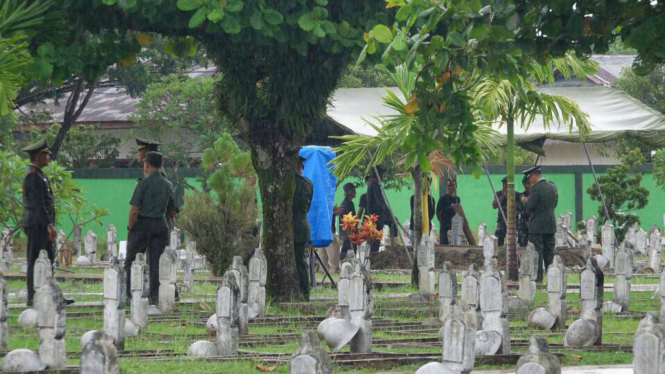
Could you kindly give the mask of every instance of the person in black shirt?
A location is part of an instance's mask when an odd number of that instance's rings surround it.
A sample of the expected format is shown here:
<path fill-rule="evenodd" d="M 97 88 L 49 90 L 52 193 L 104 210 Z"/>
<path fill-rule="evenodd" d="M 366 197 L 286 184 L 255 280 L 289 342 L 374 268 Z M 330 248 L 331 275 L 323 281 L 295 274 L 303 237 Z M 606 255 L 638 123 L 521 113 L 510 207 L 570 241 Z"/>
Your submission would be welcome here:
<path fill-rule="evenodd" d="M 530 187 L 528 175 L 525 175 L 522 180 L 522 183 L 525 191 L 519 194 L 519 199 L 516 199 L 516 204 L 519 208 L 520 213 L 517 225 L 518 235 L 518 245 L 521 247 L 526 247 L 528 243 L 528 238 L 529 234 L 528 225 L 530 216 L 529 212 L 525 209 L 522 197 L 528 199 Z"/>
<path fill-rule="evenodd" d="M 430 189 L 428 188 L 428 209 L 429 221 L 429 225 L 430 231 L 432 228 L 432 220 L 434 216 L 435 212 L 435 201 L 431 194 L 429 194 Z M 410 231 L 414 232 L 414 195 L 411 195 L 410 200 L 410 208 L 411 214 L 410 221 L 410 225 L 409 227 Z M 428 187 L 431 185 L 431 178 L 428 177 Z M 413 241 L 413 234 L 411 234 L 412 239 Z"/>
<path fill-rule="evenodd" d="M 345 197 L 341 204 L 339 208 L 339 234 L 340 238 L 343 242 L 340 255 L 339 254 L 340 259 L 344 259 L 348 251 L 351 247 L 351 243 L 347 233 L 342 229 L 342 216 L 350 214 L 356 215 L 355 205 L 352 200 L 356 195 L 356 189 L 354 183 L 347 183 L 342 187 L 345 193 Z"/>
<path fill-rule="evenodd" d="M 363 193 L 360 197 L 359 201 L 357 217 L 359 218 L 361 223 L 363 220 L 363 214 L 365 213 L 367 205 L 367 193 Z M 371 177 L 371 174 L 368 174 L 365 178 L 365 182 L 366 186 L 369 186 L 369 181 Z"/>
<path fill-rule="evenodd" d="M 507 215 L 507 193 L 508 189 L 507 182 L 507 177 L 502 178 L 502 191 L 498 192 L 495 199 L 493 199 L 492 204 L 493 209 L 498 209 L 497 199 L 500 202 L 503 213 Z M 501 213 L 500 209 L 497 214 L 497 224 L 495 234 L 498 240 L 498 246 L 503 246 L 505 243 L 505 239 L 507 232 L 507 226 L 505 221 Z M 515 197 L 516 219 L 521 209 L 520 196 L 521 194 L 515 191 Z"/>
<path fill-rule="evenodd" d="M 367 202 L 365 214 L 373 215 L 377 215 L 378 219 L 376 223 L 376 230 L 383 230 L 384 226 L 389 225 L 391 237 L 395 237 L 397 229 L 393 223 L 393 218 L 390 210 L 384 198 L 379 178 L 383 176 L 383 169 L 379 167 L 374 168 L 379 175 L 372 174 L 369 180 L 367 192 Z M 378 253 L 381 243 L 379 240 L 373 240 L 370 245 L 370 253 L 373 254 Z"/>
<path fill-rule="evenodd" d="M 454 205 L 462 203 L 460 199 L 456 194 L 456 182 L 451 177 L 447 181 L 447 193 L 440 198 L 436 208 L 436 214 L 440 224 L 440 244 L 449 244 L 447 233 L 451 228 L 451 224 L 452 218 L 455 214 Z"/>

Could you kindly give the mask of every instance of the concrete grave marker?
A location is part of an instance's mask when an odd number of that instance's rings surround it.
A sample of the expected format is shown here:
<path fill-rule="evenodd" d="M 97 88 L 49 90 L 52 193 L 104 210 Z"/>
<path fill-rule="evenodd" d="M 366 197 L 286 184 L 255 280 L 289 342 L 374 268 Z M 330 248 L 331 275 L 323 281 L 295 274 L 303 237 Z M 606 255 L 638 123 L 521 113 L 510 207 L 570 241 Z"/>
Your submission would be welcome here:
<path fill-rule="evenodd" d="M 480 311 L 480 288 L 479 281 L 480 275 L 476 269 L 474 264 L 470 264 L 468 271 L 463 272 L 460 301 L 460 304 L 464 311 L 472 311 L 476 317 L 476 326 L 481 326 L 482 322 L 482 315 Z"/>
<path fill-rule="evenodd" d="M 497 268 L 497 262 L 494 258 L 483 273 L 480 282 L 480 304 L 483 318 L 482 325 L 482 329 L 484 333 L 479 331 L 480 335 L 477 333 L 476 351 L 478 352 L 479 344 L 478 336 L 487 335 L 488 332 L 495 332 L 499 334 L 501 338 L 501 344 L 499 348 L 498 353 L 506 354 L 510 354 L 510 334 L 509 325 L 506 316 L 506 311 L 504 305 L 505 296 L 503 290 L 501 278 L 500 274 Z M 484 354 L 493 354 L 497 352 L 487 352 Z"/>
<path fill-rule="evenodd" d="M 660 233 L 657 228 L 653 230 L 650 236 L 649 251 L 649 263 L 651 268 L 653 269 L 654 273 L 660 273 L 661 263 L 660 254 L 662 246 L 661 245 L 661 237 Z"/>
<path fill-rule="evenodd" d="M 89 260 L 91 265 L 92 264 L 96 263 L 97 241 L 97 236 L 92 230 L 88 230 L 85 237 L 84 242 L 85 253 Z"/>
<path fill-rule="evenodd" d="M 644 230 L 640 228 L 636 233 L 635 240 L 635 249 L 638 253 L 643 254 L 645 254 L 647 250 L 647 234 Z"/>
<path fill-rule="evenodd" d="M 562 224 L 568 228 L 570 230 L 572 227 L 572 214 L 568 209 L 562 216 Z"/>
<path fill-rule="evenodd" d="M 565 328 L 566 314 L 566 300 L 567 278 L 567 269 L 558 255 L 555 255 L 552 264 L 548 267 L 547 274 L 548 311 L 556 318 L 556 326 L 561 329 Z"/>
<path fill-rule="evenodd" d="M 238 350 L 239 335 L 237 322 L 239 311 L 239 297 L 240 291 L 235 278 L 232 274 L 227 271 L 217 291 L 217 332 L 216 343 L 219 356 L 229 356 L 236 355 Z"/>
<path fill-rule="evenodd" d="M 248 282 L 249 284 L 248 275 L 248 270 L 243 264 L 241 256 L 235 256 L 232 261 L 231 267 L 229 268 L 229 272 L 233 275 L 239 288 L 238 311 L 238 326 L 239 334 L 244 335 L 248 334 L 249 309 L 248 304 Z"/>
<path fill-rule="evenodd" d="M 314 332 L 310 331 L 304 331 L 300 340 L 300 345 L 292 357 L 289 367 L 289 374 L 333 374 L 333 366 L 327 352 L 323 349 L 319 340 Z"/>
<path fill-rule="evenodd" d="M 610 263 L 610 267 L 612 267 L 614 260 L 614 255 L 615 247 L 614 240 L 615 242 L 614 232 L 614 228 L 608 219 L 605 223 L 602 228 L 602 254 Z"/>
<path fill-rule="evenodd" d="M 267 272 L 267 259 L 260 248 L 256 248 L 254 254 L 250 260 L 249 265 L 249 277 L 248 295 L 249 317 L 250 319 L 257 318 L 263 318 L 265 315 L 266 284 Z"/>
<path fill-rule="evenodd" d="M 596 239 L 597 221 L 596 217 L 592 214 L 586 221 L 585 223 L 586 231 L 588 242 L 592 245 L 596 244 Z"/>
<path fill-rule="evenodd" d="M 118 357 L 117 350 L 113 342 L 113 338 L 109 336 L 102 331 L 95 331 L 92 338 L 83 349 L 81 356 L 81 365 L 80 374 L 118 374 L 120 371 L 118 363 Z"/>
<path fill-rule="evenodd" d="M 516 374 L 561 374 L 561 369 L 559 361 L 557 357 L 549 352 L 549 347 L 546 339 L 542 337 L 532 336 L 530 339 L 530 343 L 528 351 L 520 358 L 517 364 Z"/>
<path fill-rule="evenodd" d="M 180 240 L 181 230 L 176 227 L 174 227 L 170 232 L 170 238 L 169 245 L 170 249 L 174 250 L 174 251 L 179 249 L 180 245 Z"/>
<path fill-rule="evenodd" d="M 66 363 L 65 336 L 66 318 L 66 313 L 65 309 L 66 303 L 62 291 L 54 278 L 49 277 L 47 282 L 41 286 L 37 292 L 38 324 L 40 341 L 39 346 L 39 360 L 53 370 L 65 369 Z"/>
<path fill-rule="evenodd" d="M 118 255 L 117 238 L 117 234 L 115 226 L 113 224 L 109 224 L 108 228 L 107 229 L 107 252 L 109 256 L 117 257 Z"/>
<path fill-rule="evenodd" d="M 0 277 L 0 350 L 7 351 L 8 326 L 7 322 L 8 314 L 8 295 L 7 282 L 1 274 Z"/>
<path fill-rule="evenodd" d="M 131 292 L 132 296 L 131 305 L 131 319 L 135 326 L 139 331 L 147 329 L 148 319 L 148 309 L 149 305 L 148 296 L 150 287 L 149 284 L 149 269 L 145 261 L 145 255 L 141 253 L 137 253 L 135 261 L 132 263 L 131 272 Z"/>
<path fill-rule="evenodd" d="M 615 270 L 614 293 L 614 302 L 619 305 L 621 305 L 621 311 L 628 311 L 629 303 L 630 299 L 631 281 L 633 262 L 631 250 L 623 247 L 621 247 L 615 256 Z"/>
<path fill-rule="evenodd" d="M 464 218 L 460 215 L 456 213 L 452 218 L 451 225 L 451 245 L 462 245 L 463 243 L 464 234 L 463 230 Z"/>
<path fill-rule="evenodd" d="M 539 257 L 534 245 L 529 242 L 526 248 L 522 253 L 521 258 L 520 270 L 519 297 L 526 305 L 532 305 L 534 302 L 536 290 L 536 282 L 538 261 Z"/>
<path fill-rule="evenodd" d="M 116 257 L 110 257 L 109 264 L 104 271 L 104 290 L 103 294 L 104 300 L 104 323 L 103 330 L 112 340 L 118 350 L 124 350 L 124 345 L 125 317 L 126 283 L 124 271 Z"/>
<path fill-rule="evenodd" d="M 555 248 L 562 248 L 566 246 L 566 240 L 567 230 L 565 226 L 561 223 L 558 223 L 556 227 L 555 238 Z M 562 219 L 561 219 L 557 221 L 562 221 Z"/>
<path fill-rule="evenodd" d="M 581 347 L 602 344 L 602 314 L 601 310 L 603 302 L 604 276 L 595 259 L 589 259 L 580 276 L 580 296 L 581 306 L 580 319 L 576 320 L 568 327 L 564 340 L 564 346 Z"/>
<path fill-rule="evenodd" d="M 177 257 L 175 251 L 171 249 L 165 249 L 160 257 L 159 264 L 159 289 L 158 304 L 159 310 L 163 313 L 171 313 L 175 308 L 175 302 L 176 266 Z"/>
<path fill-rule="evenodd" d="M 645 318 L 640 321 L 635 336 L 633 348 L 633 369 L 635 374 L 662 374 L 665 370 L 665 328 L 659 323 L 659 319 L 651 312 L 647 312 Z"/>
<path fill-rule="evenodd" d="M 479 225 L 477 233 L 478 233 L 478 243 L 484 243 L 484 235 L 485 237 L 487 227 L 485 223 L 484 222 Z"/>
<path fill-rule="evenodd" d="M 456 273 L 449 261 L 445 261 L 442 270 L 439 274 L 439 282 L 438 287 L 440 310 L 440 319 L 443 323 L 448 318 L 452 311 L 452 305 L 457 301 L 457 278 Z"/>
<path fill-rule="evenodd" d="M 435 293 L 435 286 L 436 280 L 434 274 L 434 244 L 429 235 L 422 235 L 421 241 L 417 248 L 417 254 L 419 287 L 419 291 L 422 296 L 429 300 L 432 298 Z"/>
<path fill-rule="evenodd" d="M 487 268 L 491 262 L 492 258 L 495 256 L 496 250 L 498 246 L 498 241 L 497 237 L 491 234 L 485 234 L 484 239 L 482 243 L 483 247 L 484 267 Z"/>
<path fill-rule="evenodd" d="M 631 248 L 636 249 L 636 242 L 637 226 L 638 225 L 634 224 L 628 227 L 625 237 L 625 241 Z"/>

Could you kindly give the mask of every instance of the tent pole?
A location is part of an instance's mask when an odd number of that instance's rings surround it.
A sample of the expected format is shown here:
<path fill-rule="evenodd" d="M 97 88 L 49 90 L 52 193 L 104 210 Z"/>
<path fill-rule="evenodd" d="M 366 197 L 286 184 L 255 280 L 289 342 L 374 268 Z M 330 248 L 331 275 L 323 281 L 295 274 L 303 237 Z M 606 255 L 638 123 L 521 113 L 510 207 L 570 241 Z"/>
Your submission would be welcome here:
<path fill-rule="evenodd" d="M 586 142 L 582 142 L 583 146 L 594 178 L 604 210 L 607 221 L 610 221 L 610 217 L 608 209 L 596 174 L 595 169 L 590 157 L 587 146 Z M 616 248 L 618 246 L 616 234 L 614 234 L 614 244 Z"/>
<path fill-rule="evenodd" d="M 499 200 L 495 189 L 491 180 L 490 174 L 488 169 L 486 163 L 484 156 L 483 157 L 483 167 L 489 182 L 489 184 L 492 190 L 495 201 L 496 200 L 498 208 L 503 219 L 505 224 L 507 224 L 507 219 Z"/>
<path fill-rule="evenodd" d="M 413 266 L 413 260 L 406 246 L 403 233 L 401 230 L 402 228 L 397 222 L 389 201 L 382 187 L 380 189 L 383 197 L 389 210 L 392 217 L 393 223 L 396 227 L 402 241 L 403 247 L 412 266 Z M 372 167 L 374 173 L 378 180 L 380 185 L 382 185 L 382 181 L 377 170 L 376 166 Z M 415 249 L 416 244 L 412 242 Z"/>

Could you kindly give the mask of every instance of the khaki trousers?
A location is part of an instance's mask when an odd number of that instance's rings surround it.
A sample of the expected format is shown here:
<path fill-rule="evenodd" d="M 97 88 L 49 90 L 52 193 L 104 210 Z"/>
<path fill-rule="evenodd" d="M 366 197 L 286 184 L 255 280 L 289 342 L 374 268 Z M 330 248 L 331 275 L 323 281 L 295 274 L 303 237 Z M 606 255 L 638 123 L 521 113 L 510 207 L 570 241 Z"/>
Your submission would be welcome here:
<path fill-rule="evenodd" d="M 340 271 L 339 265 L 340 257 L 340 247 L 338 235 L 334 235 L 334 237 L 330 244 L 326 247 L 317 249 L 318 254 L 322 261 L 327 266 L 330 273 L 339 273 Z M 319 269 L 322 271 L 324 269 Z"/>

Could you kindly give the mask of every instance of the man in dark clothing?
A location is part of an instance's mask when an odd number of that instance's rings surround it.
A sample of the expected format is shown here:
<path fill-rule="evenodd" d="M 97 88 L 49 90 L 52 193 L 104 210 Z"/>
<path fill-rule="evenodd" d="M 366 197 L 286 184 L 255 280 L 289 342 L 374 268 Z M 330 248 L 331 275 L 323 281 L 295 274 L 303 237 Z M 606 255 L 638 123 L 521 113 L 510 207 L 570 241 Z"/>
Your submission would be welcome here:
<path fill-rule="evenodd" d="M 520 199 L 516 200 L 516 205 L 520 207 L 520 214 L 518 220 L 517 226 L 518 234 L 518 245 L 521 247 L 526 247 L 528 243 L 529 233 L 528 229 L 529 219 L 529 212 L 525 208 L 524 204 L 522 201 L 522 197 L 528 197 L 530 188 L 528 177 L 525 175 L 522 180 L 524 191 L 518 195 Z"/>
<path fill-rule="evenodd" d="M 378 171 L 379 175 L 373 174 L 370 178 L 367 191 L 367 202 L 365 215 L 377 215 L 378 219 L 376 223 L 377 230 L 382 230 L 386 224 L 390 227 L 391 236 L 396 237 L 396 228 L 394 225 L 391 213 L 384 198 L 379 179 L 382 175 L 383 169 L 379 167 L 376 167 L 376 171 Z M 381 243 L 379 240 L 373 240 L 370 245 L 370 253 L 373 254 L 378 253 Z"/>
<path fill-rule="evenodd" d="M 143 167 L 145 156 L 148 152 L 159 152 L 159 146 L 162 144 L 153 140 L 145 139 L 136 137 L 135 139 L 137 146 L 137 152 L 136 159 L 139 164 Z M 174 228 L 174 215 L 168 214 L 167 213 L 166 218 L 167 224 L 170 230 Z M 173 211 L 177 214 L 180 211 L 178 207 L 176 191 L 174 189 L 173 193 L 173 197 L 175 210 Z M 163 167 L 159 167 L 159 172 L 163 177 L 169 179 Z M 138 183 L 143 177 L 137 179 L 137 183 Z M 169 181 L 173 184 L 175 182 Z"/>
<path fill-rule="evenodd" d="M 445 195 L 441 196 L 436 207 L 436 215 L 440 225 L 440 244 L 449 244 L 447 233 L 451 228 L 452 218 L 455 214 L 454 206 L 461 203 L 461 199 L 456 194 L 456 182 L 451 177 L 447 181 L 447 191 Z"/>
<path fill-rule="evenodd" d="M 340 259 L 345 259 L 346 254 L 351 247 L 351 242 L 349 238 L 347 233 L 343 230 L 342 225 L 342 219 L 344 215 L 353 214 L 355 217 L 356 213 L 354 204 L 352 200 L 356 195 L 356 189 L 354 183 L 347 183 L 342 187 L 345 193 L 345 197 L 341 204 L 339 208 L 339 235 L 343 242 L 340 254 Z"/>
<path fill-rule="evenodd" d="M 432 220 L 434 216 L 435 212 L 435 201 L 431 194 L 429 193 L 431 185 L 431 180 L 428 176 L 428 195 L 427 193 L 428 199 L 428 207 L 429 225 L 430 231 L 432 228 Z M 411 212 L 409 229 L 413 232 L 415 227 L 414 224 L 414 195 L 411 195 L 410 200 L 410 212 Z"/>
<path fill-rule="evenodd" d="M 362 222 L 364 218 L 363 216 L 366 210 L 367 204 L 367 193 L 363 193 L 360 197 L 358 207 L 358 211 L 357 216 L 360 220 L 360 222 Z M 371 174 L 367 174 L 365 178 L 365 183 L 368 188 L 369 186 L 369 182 L 371 178 Z"/>
<path fill-rule="evenodd" d="M 556 230 L 556 220 L 554 212 L 558 202 L 558 192 L 555 184 L 544 179 L 541 174 L 540 165 L 529 169 L 523 173 L 529 177 L 530 190 L 528 197 L 522 197 L 522 202 L 526 204 L 526 210 L 530 214 L 529 227 L 529 239 L 534 245 L 539 256 L 538 265 L 538 273 L 536 282 L 542 282 L 543 276 L 543 261 L 545 269 L 552 263 L 554 255 L 554 237 Z"/>
<path fill-rule="evenodd" d="M 295 179 L 295 188 L 292 205 L 293 232 L 295 264 L 299 282 L 301 296 L 306 300 L 309 300 L 310 282 L 308 270 L 306 246 L 311 241 L 310 234 L 310 229 L 307 216 L 313 196 L 313 185 L 311 181 L 302 175 L 303 164 L 306 158 L 299 157 Z"/>
<path fill-rule="evenodd" d="M 505 243 L 505 239 L 507 232 L 507 226 L 501 211 L 502 210 L 504 214 L 507 214 L 507 195 L 508 188 L 507 181 L 507 177 L 502 178 L 502 191 L 498 192 L 495 199 L 493 199 L 492 204 L 493 209 L 498 209 L 498 205 L 497 200 L 500 201 L 501 206 L 501 210 L 497 211 L 497 226 L 495 234 L 498 240 L 498 246 L 503 246 Z M 515 192 L 515 198 L 516 216 L 518 216 L 521 210 L 520 197 L 519 193 Z"/>
<path fill-rule="evenodd" d="M 22 226 L 27 237 L 27 248 L 26 252 L 27 262 L 27 306 L 32 307 L 35 293 L 34 284 L 34 266 L 41 250 L 45 250 L 52 265 L 55 259 L 55 254 L 53 242 L 56 238 L 54 197 L 47 177 L 42 169 L 50 163 L 50 153 L 46 138 L 42 138 L 41 140 L 22 149 L 30 155 L 30 162 L 22 186 L 22 203 L 23 207 Z M 69 305 L 74 302 L 71 300 L 66 300 Z M 52 266 L 50 274 L 54 272 Z"/>
<path fill-rule="evenodd" d="M 162 154 L 157 152 L 147 152 L 144 161 L 144 171 L 145 177 L 140 180 L 135 188 L 133 195 L 130 201 L 131 208 L 129 213 L 127 253 L 124 262 L 124 268 L 127 275 L 127 283 L 126 292 L 131 298 L 131 267 L 138 253 L 148 252 L 148 261 L 150 276 L 150 286 L 149 299 L 152 304 L 156 304 L 158 300 L 159 274 L 159 260 L 169 241 L 169 229 L 165 218 L 166 214 L 173 214 L 175 207 L 173 199 L 172 185 L 160 172 L 162 165 Z"/>

